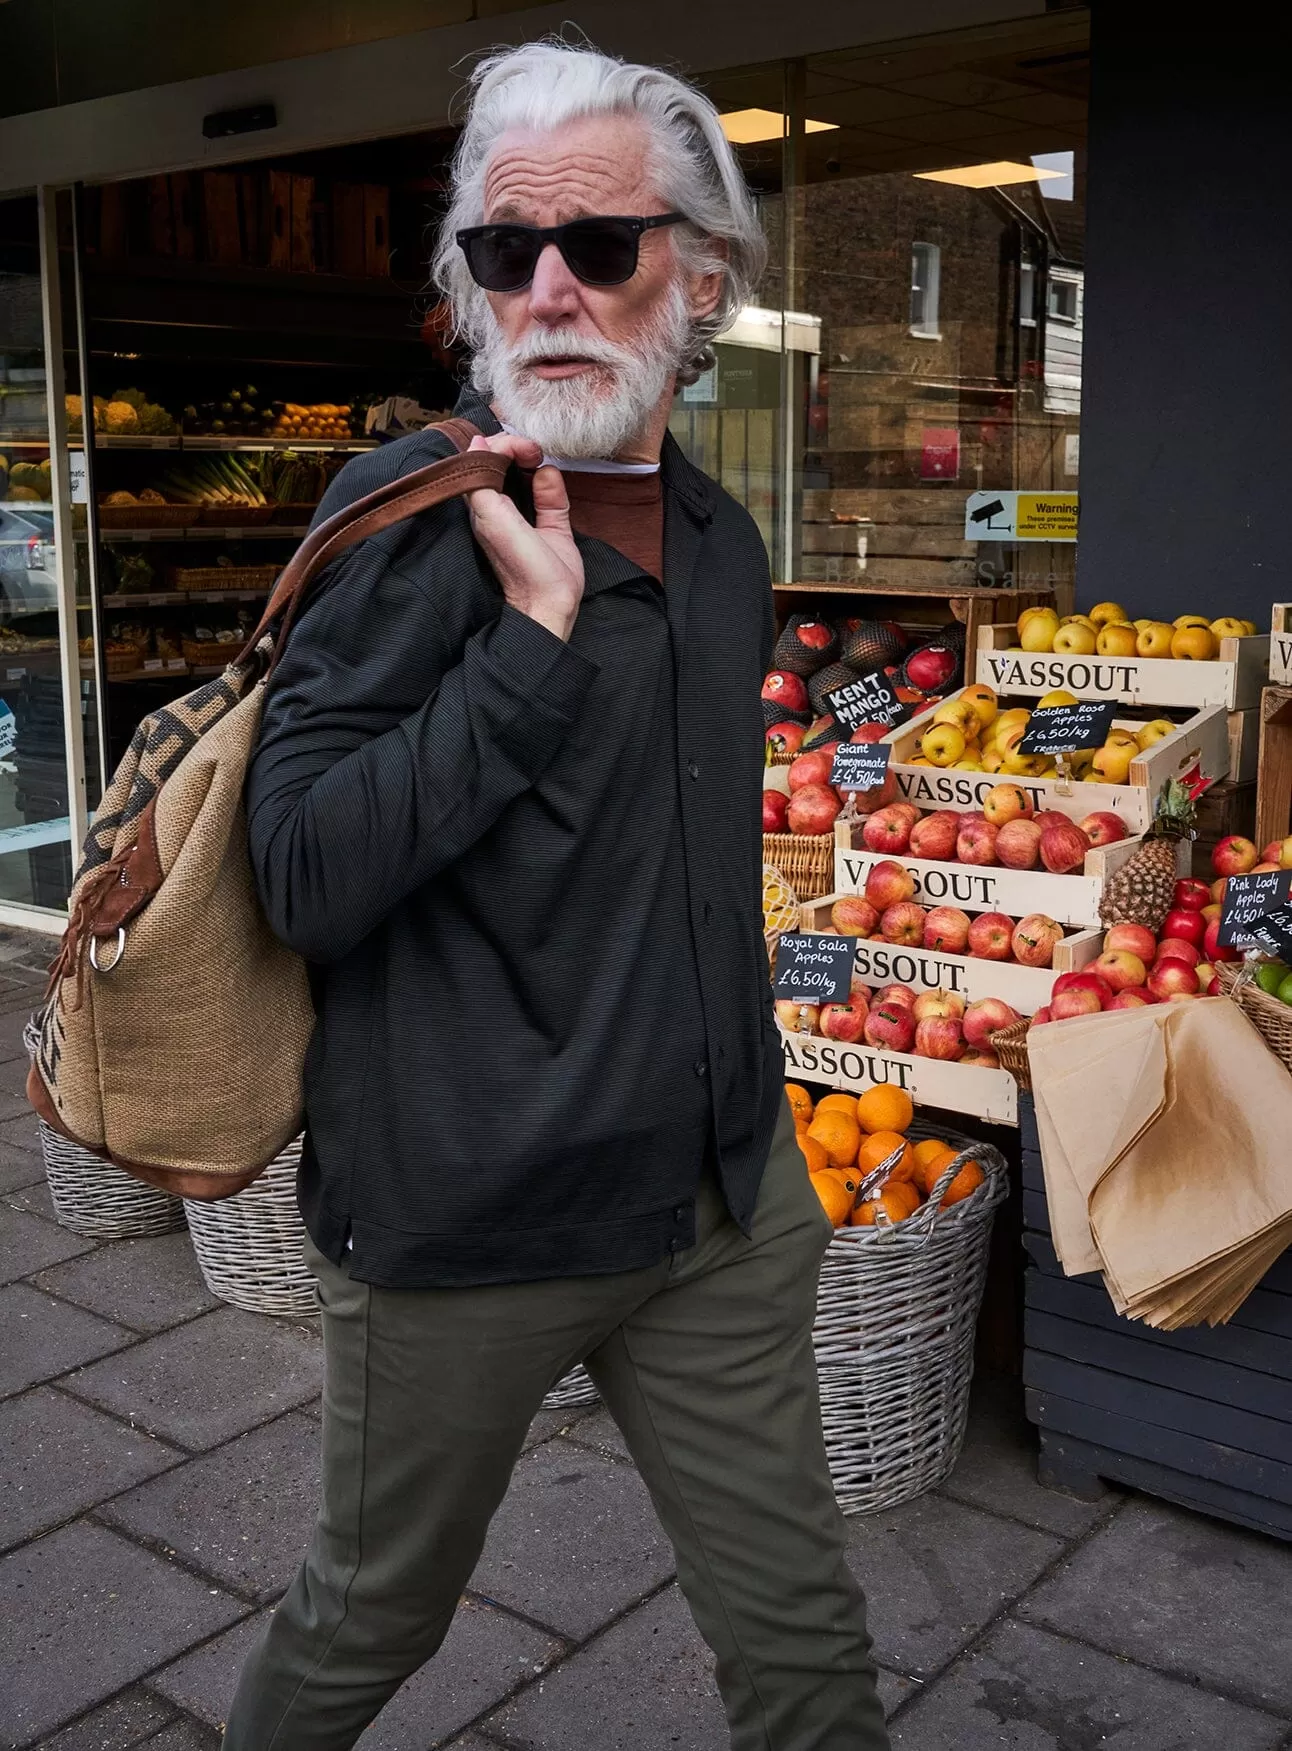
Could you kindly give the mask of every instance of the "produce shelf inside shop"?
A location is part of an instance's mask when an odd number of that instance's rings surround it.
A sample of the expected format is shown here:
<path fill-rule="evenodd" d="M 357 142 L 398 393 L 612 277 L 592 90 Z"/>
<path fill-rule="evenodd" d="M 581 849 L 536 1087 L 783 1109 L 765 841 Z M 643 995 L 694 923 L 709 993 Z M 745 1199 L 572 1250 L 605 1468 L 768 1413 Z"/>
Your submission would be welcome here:
<path fill-rule="evenodd" d="M 93 449 L 130 450 L 247 451 L 292 450 L 319 452 L 359 452 L 377 448 L 380 440 L 373 438 L 325 439 L 173 434 L 166 436 L 119 435 L 96 433 Z M 83 440 L 75 439 L 68 444 L 71 451 L 84 450 Z M 48 449 L 47 443 L 32 447 Z"/>
<path fill-rule="evenodd" d="M 98 530 L 98 539 L 104 543 L 125 544 L 136 542 L 225 542 L 252 539 L 290 539 L 300 541 L 308 532 L 308 524 L 288 525 L 260 524 L 247 527 L 216 528 L 211 526 L 193 525 L 182 528 L 130 529 L 123 528 Z M 76 530 L 76 540 L 84 542 L 87 538 L 87 530 Z"/>

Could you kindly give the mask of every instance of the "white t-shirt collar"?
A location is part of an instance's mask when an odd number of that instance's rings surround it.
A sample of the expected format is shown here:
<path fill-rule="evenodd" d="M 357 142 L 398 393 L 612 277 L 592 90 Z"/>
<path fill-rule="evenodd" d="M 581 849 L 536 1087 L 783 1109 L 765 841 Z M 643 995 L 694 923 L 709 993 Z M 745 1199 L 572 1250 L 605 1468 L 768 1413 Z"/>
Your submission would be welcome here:
<path fill-rule="evenodd" d="M 626 463 L 608 459 L 569 459 L 543 454 L 541 465 L 553 466 L 564 472 L 642 476 L 659 473 L 660 463 Z M 501 429 L 510 435 L 520 435 L 515 428 L 502 420 Z"/>

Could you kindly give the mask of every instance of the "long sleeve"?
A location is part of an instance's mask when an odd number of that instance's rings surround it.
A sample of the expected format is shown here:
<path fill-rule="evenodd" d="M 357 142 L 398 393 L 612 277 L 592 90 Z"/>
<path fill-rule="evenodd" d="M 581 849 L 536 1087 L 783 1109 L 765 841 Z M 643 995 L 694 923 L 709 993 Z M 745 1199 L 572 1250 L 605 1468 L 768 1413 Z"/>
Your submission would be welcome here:
<path fill-rule="evenodd" d="M 508 606 L 453 651 L 427 591 L 391 566 L 379 543 L 364 542 L 341 559 L 294 632 L 273 681 L 247 787 L 250 854 L 262 903 L 278 938 L 310 960 L 327 963 L 342 958 L 414 890 L 463 854 L 489 830 L 510 801 L 532 785 L 559 748 L 598 670 L 542 626 Z"/>

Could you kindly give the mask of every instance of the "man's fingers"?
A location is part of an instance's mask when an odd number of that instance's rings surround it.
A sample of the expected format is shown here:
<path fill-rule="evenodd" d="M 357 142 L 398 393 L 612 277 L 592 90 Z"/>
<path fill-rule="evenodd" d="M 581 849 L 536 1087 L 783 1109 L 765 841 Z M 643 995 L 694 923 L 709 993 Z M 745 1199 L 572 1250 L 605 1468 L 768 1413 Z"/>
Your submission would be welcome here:
<path fill-rule="evenodd" d="M 499 433 L 488 437 L 481 435 L 470 440 L 469 451 L 487 450 L 508 457 L 522 467 L 528 469 L 536 468 L 541 460 L 542 454 L 540 446 L 534 441 L 516 434 Z"/>
<path fill-rule="evenodd" d="M 538 468 L 533 479 L 532 495 L 535 513 L 535 526 L 541 530 L 570 531 L 570 512 L 568 494 L 563 477 L 559 469 L 549 465 Z"/>

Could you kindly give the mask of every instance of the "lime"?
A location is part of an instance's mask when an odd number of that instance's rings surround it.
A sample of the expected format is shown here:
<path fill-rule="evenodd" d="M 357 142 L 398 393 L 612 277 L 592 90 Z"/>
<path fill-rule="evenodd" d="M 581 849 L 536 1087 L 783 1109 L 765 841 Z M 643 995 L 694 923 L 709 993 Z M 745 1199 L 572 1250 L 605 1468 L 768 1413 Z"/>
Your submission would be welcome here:
<path fill-rule="evenodd" d="M 1292 975 L 1287 967 L 1280 961 L 1274 960 L 1262 964 L 1256 974 L 1256 982 L 1263 991 L 1271 995 L 1278 995 L 1281 984 Z"/>
<path fill-rule="evenodd" d="M 1289 973 L 1282 981 L 1274 994 L 1283 1004 L 1292 1005 L 1292 973 Z"/>

